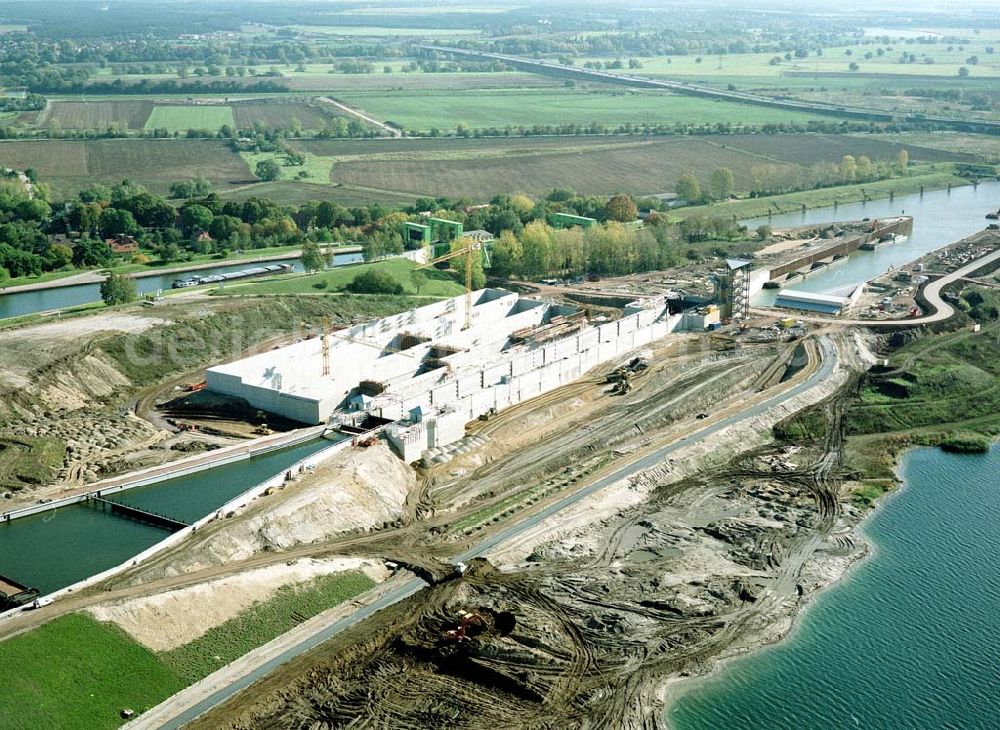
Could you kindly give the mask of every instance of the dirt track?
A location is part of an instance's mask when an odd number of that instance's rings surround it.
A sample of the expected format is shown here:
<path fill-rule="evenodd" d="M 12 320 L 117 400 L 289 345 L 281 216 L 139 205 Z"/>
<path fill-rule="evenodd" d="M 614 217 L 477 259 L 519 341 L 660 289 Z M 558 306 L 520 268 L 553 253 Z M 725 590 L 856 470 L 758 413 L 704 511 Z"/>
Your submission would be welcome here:
<path fill-rule="evenodd" d="M 498 723 L 504 727 L 655 726 L 659 721 L 661 687 L 667 675 L 695 671 L 749 641 L 789 614 L 830 576 L 814 568 L 816 561 L 839 561 L 835 573 L 860 554 L 841 511 L 839 395 L 822 406 L 831 427 L 827 442 L 792 452 L 769 446 L 715 464 L 677 482 L 657 470 L 639 480 L 649 497 L 625 502 L 596 522 L 578 524 L 534 548 L 526 561 L 498 570 L 478 560 L 461 580 L 444 580 L 342 634 L 254 687 L 252 695 L 194 722 L 193 728 L 339 727 L 346 723 L 398 727 L 480 727 Z M 482 423 L 496 449 L 506 443 L 509 459 L 443 467 L 464 475 L 426 484 L 407 525 L 394 532 L 355 541 L 355 553 L 389 555 L 453 554 L 478 527 L 452 528 L 453 519 L 538 484 L 573 484 L 578 469 L 589 480 L 607 466 L 578 458 L 588 450 L 588 437 L 609 449 L 613 423 L 628 436 L 612 449 L 625 461 L 642 452 L 642 443 L 669 433 L 677 439 L 681 399 L 669 398 L 670 390 L 682 395 L 693 385 L 675 362 L 669 373 L 652 371 L 633 393 L 632 412 L 648 426 L 634 429 L 635 417 L 624 425 L 615 401 L 590 410 L 584 385 L 562 394 L 573 403 L 536 402 L 515 421 Z M 723 398 L 747 400 L 747 390 L 769 363 L 764 352 L 730 357 L 711 364 Z M 465 642 L 446 639 L 466 611 L 487 615 L 510 610 L 518 620 L 509 636 L 490 630 Z M 523 419 L 548 413 L 533 429 L 535 449 L 505 439 L 504 431 L 524 433 Z M 595 424 L 592 435 L 572 427 L 572 412 Z M 538 458 L 543 452 L 560 453 L 564 446 L 571 452 L 568 460 Z M 466 504 L 445 521 L 442 513 L 460 498 Z M 467 504 L 469 484 L 483 498 Z"/>

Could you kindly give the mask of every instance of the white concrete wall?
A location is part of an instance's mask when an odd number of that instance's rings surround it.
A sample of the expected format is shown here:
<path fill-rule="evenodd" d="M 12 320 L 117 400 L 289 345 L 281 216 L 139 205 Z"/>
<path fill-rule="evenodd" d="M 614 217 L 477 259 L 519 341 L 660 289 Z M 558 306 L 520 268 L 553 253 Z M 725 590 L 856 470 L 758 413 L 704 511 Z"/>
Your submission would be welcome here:
<path fill-rule="evenodd" d="M 357 334 L 375 335 L 388 345 L 402 329 L 435 337 L 435 343 L 469 348 L 446 358 L 452 370 L 439 369 L 419 376 L 410 376 L 419 360 L 406 354 L 381 355 L 376 349 L 353 343 L 343 351 L 356 356 L 367 366 L 350 366 L 350 387 L 363 378 L 389 382 L 393 398 L 379 397 L 375 403 L 385 417 L 402 416 L 419 406 L 437 409 L 450 405 L 468 421 L 493 408 L 502 409 L 571 382 L 600 363 L 619 359 L 628 353 L 676 330 L 682 322 L 682 315 L 668 315 L 662 303 L 636 310 L 619 320 L 586 329 L 533 350 L 524 345 L 501 351 L 511 331 L 543 322 L 551 307 L 519 299 L 515 294 L 486 294 L 493 299 L 474 306 L 479 315 L 474 328 L 443 340 L 434 333 L 451 330 L 462 318 L 462 297 L 351 329 Z M 324 421 L 347 393 L 346 383 L 324 382 L 321 395 L 314 386 L 308 393 L 287 393 L 264 387 L 256 387 L 240 379 L 226 366 L 210 374 L 212 388 L 243 397 L 258 407 L 312 423 Z M 409 354 L 425 353 L 430 343 L 407 350 Z M 258 368 L 262 360 L 250 364 Z"/>

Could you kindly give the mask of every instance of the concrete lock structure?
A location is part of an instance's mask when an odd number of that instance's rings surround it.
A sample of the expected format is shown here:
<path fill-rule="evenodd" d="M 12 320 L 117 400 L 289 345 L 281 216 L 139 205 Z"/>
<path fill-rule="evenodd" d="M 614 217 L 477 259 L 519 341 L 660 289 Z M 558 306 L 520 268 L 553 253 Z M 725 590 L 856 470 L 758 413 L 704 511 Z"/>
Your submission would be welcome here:
<path fill-rule="evenodd" d="M 255 407 L 308 424 L 357 424 L 365 414 L 394 423 L 385 430 L 392 446 L 407 463 L 418 459 L 425 450 L 450 444 L 464 437 L 464 423 L 544 393 L 576 379 L 596 365 L 623 357 L 633 350 L 683 327 L 683 314 L 670 314 L 665 299 L 629 304 L 621 319 L 593 327 L 575 307 L 528 299 L 503 289 L 485 289 L 473 292 L 471 326 L 463 331 L 465 300 L 463 295 L 327 335 L 325 359 L 323 337 L 317 337 L 207 370 L 207 389 L 243 399 Z"/>

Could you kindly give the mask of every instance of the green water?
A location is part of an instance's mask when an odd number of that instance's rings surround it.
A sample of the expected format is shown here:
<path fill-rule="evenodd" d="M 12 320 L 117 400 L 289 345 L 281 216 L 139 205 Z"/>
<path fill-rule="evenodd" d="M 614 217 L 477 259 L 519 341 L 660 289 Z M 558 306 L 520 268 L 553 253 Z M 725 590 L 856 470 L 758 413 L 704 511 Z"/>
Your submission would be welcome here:
<path fill-rule="evenodd" d="M 332 445 L 330 441 L 322 439 L 314 439 L 302 444 L 230 464 L 114 494 L 108 495 L 108 499 L 189 523 L 196 521 L 252 487 L 285 470 L 293 464 L 324 448 Z"/>
<path fill-rule="evenodd" d="M 709 680 L 693 683 L 668 710 L 667 721 L 677 730 L 879 729 L 1000 729 L 1000 444 L 984 455 L 951 455 L 929 447 L 908 453 L 903 463 L 904 490 L 890 498 L 864 527 L 877 551 L 806 610 L 790 638 L 781 644 L 729 664 Z"/>
<path fill-rule="evenodd" d="M 170 535 L 165 530 L 122 518 L 78 504 L 0 525 L 0 573 L 47 594 L 119 564 Z"/>
<path fill-rule="evenodd" d="M 118 565 L 168 536 L 168 531 L 120 517 L 82 504 L 78 504 L 7 523 L 0 523 L 0 573 L 46 593 L 56 590 Z M 330 440 L 314 439 L 305 443 L 231 464 L 112 495 L 114 500 L 186 522 L 194 522 L 250 488 L 281 472 L 307 456 L 331 445 Z"/>

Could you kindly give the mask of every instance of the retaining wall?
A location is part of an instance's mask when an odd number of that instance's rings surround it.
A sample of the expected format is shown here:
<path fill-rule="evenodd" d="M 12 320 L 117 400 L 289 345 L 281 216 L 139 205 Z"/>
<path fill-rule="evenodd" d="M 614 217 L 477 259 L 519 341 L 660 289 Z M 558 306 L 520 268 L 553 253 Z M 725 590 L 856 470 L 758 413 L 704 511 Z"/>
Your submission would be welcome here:
<path fill-rule="evenodd" d="M 202 527 L 232 511 L 245 506 L 252 500 L 260 496 L 268 489 L 278 487 L 285 483 L 287 474 L 302 472 L 332 458 L 350 445 L 350 439 L 334 444 L 301 460 L 279 473 L 254 486 L 230 500 L 219 508 L 191 525 L 172 534 L 123 563 L 45 596 L 54 600 L 107 580 L 176 545 Z M 14 615 L 22 611 L 24 607 L 19 607 L 0 614 L 0 620 Z"/>

